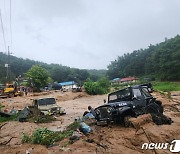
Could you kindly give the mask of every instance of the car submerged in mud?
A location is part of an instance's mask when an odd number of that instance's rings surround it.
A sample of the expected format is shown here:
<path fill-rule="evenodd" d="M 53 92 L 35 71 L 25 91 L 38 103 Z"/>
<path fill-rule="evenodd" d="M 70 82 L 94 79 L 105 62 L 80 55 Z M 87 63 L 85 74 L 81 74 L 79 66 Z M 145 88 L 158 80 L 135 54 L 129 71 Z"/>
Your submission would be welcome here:
<path fill-rule="evenodd" d="M 108 95 L 108 99 L 107 103 L 94 109 L 95 113 L 96 113 L 96 117 L 95 117 L 98 123 L 105 123 L 107 124 L 111 122 L 119 123 L 123 123 L 127 128 L 130 124 L 129 119 L 131 117 L 136 117 L 140 115 L 148 113 L 155 114 L 162 114 L 163 112 L 163 107 L 161 102 L 157 100 L 149 93 L 148 86 L 137 85 L 135 86 L 130 87 L 114 92 L 113 92 Z"/>
<path fill-rule="evenodd" d="M 55 98 L 44 98 L 40 99 L 34 99 L 33 102 L 32 106 L 37 109 L 42 113 L 45 115 L 46 115 L 61 114 L 59 115 L 65 114 L 65 109 L 64 111 L 61 107 L 57 105 Z"/>
<path fill-rule="evenodd" d="M 57 115 L 55 116 L 62 115 L 66 114 L 65 110 L 61 107 L 57 105 L 56 100 L 55 98 L 41 98 L 39 99 L 33 99 L 32 105 L 30 106 L 25 107 L 23 110 L 21 110 L 17 119 L 18 119 L 18 121 L 22 122 L 26 122 L 29 118 L 41 116 L 47 117 L 45 116 L 50 116 Z"/>

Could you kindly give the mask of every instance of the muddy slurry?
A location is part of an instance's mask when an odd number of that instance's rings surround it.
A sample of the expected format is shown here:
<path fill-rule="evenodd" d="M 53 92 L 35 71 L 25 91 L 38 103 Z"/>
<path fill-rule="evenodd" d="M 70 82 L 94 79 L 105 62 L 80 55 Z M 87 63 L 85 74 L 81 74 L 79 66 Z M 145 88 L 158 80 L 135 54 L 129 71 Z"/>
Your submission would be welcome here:
<path fill-rule="evenodd" d="M 172 94 L 173 96 L 169 98 L 161 94 L 155 92 L 153 94 L 157 99 L 161 100 L 164 106 L 164 114 L 170 117 L 174 122 L 170 125 L 157 125 L 153 123 L 151 117 L 148 115 L 143 115 L 134 120 L 135 128 L 126 128 L 120 125 L 111 125 L 103 127 L 94 125 L 92 126 L 93 132 L 88 135 L 84 135 L 77 141 L 72 144 L 69 144 L 69 138 L 65 139 L 59 142 L 56 142 L 54 146 L 48 148 L 42 145 L 28 144 L 22 144 L 21 141 L 24 132 L 31 135 L 33 131 L 39 128 L 45 127 L 51 130 L 57 131 L 65 129 L 69 124 L 73 122 L 75 118 L 81 117 L 89 105 L 95 108 L 96 107 L 104 104 L 102 100 L 107 99 L 107 95 L 90 96 L 83 92 L 77 93 L 67 92 L 63 93 L 54 91 L 45 93 L 13 98 L 0 99 L 1 104 L 2 104 L 6 107 L 2 108 L 10 111 L 13 106 L 16 109 L 22 109 L 26 106 L 31 105 L 33 98 L 53 97 L 57 99 L 57 104 L 61 106 L 65 109 L 67 114 L 56 118 L 58 119 L 50 123 L 38 124 L 31 122 L 26 122 L 22 123 L 17 121 L 6 122 L 4 123 L 0 123 L 0 153 L 4 154 L 15 153 L 25 154 L 27 150 L 29 153 L 36 154 L 42 154 L 75 153 L 93 153 L 113 153 L 117 154 L 122 153 L 126 154 L 133 153 L 141 154 L 142 153 L 152 154 L 171 153 L 169 149 L 173 140 L 180 140 L 180 112 L 179 108 L 180 102 L 179 93 Z M 145 121 L 141 119 L 146 119 L 146 123 Z"/>

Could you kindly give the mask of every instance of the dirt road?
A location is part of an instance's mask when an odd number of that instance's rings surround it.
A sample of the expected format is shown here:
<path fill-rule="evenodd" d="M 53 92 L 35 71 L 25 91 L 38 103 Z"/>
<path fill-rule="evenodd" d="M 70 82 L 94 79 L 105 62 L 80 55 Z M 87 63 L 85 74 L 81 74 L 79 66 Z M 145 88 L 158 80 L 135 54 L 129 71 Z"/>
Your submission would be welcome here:
<path fill-rule="evenodd" d="M 38 124 L 26 122 L 22 123 L 14 121 L 15 122 L 7 122 L 4 126 L 0 128 L 0 153 L 23 153 L 27 150 L 31 153 L 46 153 L 50 154 L 57 153 L 123 153 L 127 154 L 132 153 L 170 153 L 169 148 L 171 142 L 175 139 L 180 139 L 180 112 L 179 108 L 180 102 L 179 98 L 168 99 L 164 96 L 157 93 L 152 94 L 164 103 L 165 110 L 165 114 L 172 118 L 174 122 L 172 125 L 164 125 L 158 126 L 151 122 L 147 123 L 141 127 L 133 128 L 125 128 L 122 126 L 113 126 L 105 127 L 93 126 L 93 133 L 87 136 L 84 136 L 78 141 L 73 144 L 67 145 L 68 139 L 57 143 L 55 146 L 48 148 L 40 145 L 26 144 L 21 144 L 21 140 L 23 133 L 31 134 L 34 130 L 38 128 L 45 127 L 52 130 L 62 130 L 79 116 L 82 116 L 83 112 L 87 109 L 88 105 L 95 107 L 103 104 L 103 100 L 106 99 L 106 95 L 90 96 L 84 93 L 74 93 L 68 92 L 64 93 L 58 92 L 52 92 L 50 93 L 46 93 L 42 95 L 37 96 L 33 96 L 19 97 L 8 99 L 2 99 L 0 100 L 5 107 L 4 109 L 8 109 L 9 110 L 13 107 L 20 109 L 26 106 L 31 104 L 32 98 L 53 97 L 57 98 L 57 103 L 61 106 L 66 110 L 67 114 L 58 118 L 58 120 L 51 123 L 45 124 Z M 168 143 L 168 149 L 155 150 L 151 150 L 141 149 L 143 143 L 150 143 L 148 142 L 157 143 Z M 6 145 L 1 145 L 6 143 Z"/>

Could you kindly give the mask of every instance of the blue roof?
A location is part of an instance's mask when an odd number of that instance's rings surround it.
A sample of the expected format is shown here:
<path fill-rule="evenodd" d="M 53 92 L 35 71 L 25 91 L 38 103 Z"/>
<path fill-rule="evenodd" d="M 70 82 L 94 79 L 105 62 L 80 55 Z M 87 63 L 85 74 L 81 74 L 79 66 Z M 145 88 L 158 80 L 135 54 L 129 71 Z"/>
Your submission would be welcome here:
<path fill-rule="evenodd" d="M 121 80 L 120 79 L 120 78 L 114 78 L 113 81 Z"/>
<path fill-rule="evenodd" d="M 76 84 L 75 83 L 74 81 L 67 81 L 69 82 L 64 82 L 58 83 L 62 86 L 64 86 Z"/>

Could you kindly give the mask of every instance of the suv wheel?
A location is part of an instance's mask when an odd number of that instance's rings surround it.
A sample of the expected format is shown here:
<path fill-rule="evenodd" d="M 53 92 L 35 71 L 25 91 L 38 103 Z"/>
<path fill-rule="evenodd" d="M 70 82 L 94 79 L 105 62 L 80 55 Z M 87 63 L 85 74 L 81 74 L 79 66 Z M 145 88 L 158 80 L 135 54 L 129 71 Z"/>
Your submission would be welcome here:
<path fill-rule="evenodd" d="M 155 102 L 158 106 L 159 113 L 163 113 L 164 107 L 163 109 L 162 102 L 158 100 L 155 101 Z"/>
<path fill-rule="evenodd" d="M 158 107 L 159 113 L 163 113 L 163 109 L 164 110 L 162 105 L 158 105 Z"/>

